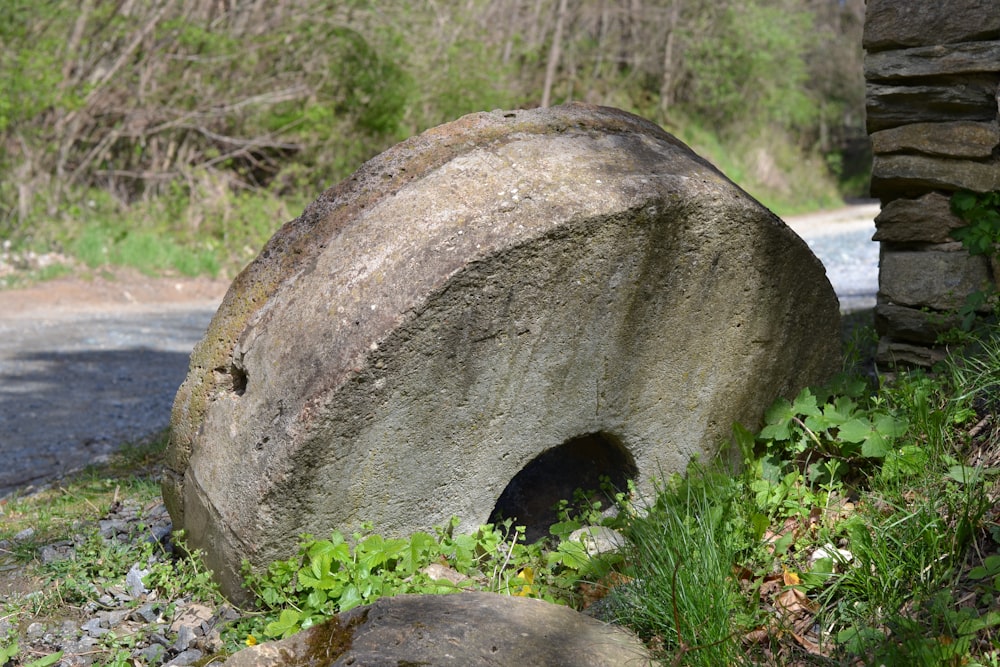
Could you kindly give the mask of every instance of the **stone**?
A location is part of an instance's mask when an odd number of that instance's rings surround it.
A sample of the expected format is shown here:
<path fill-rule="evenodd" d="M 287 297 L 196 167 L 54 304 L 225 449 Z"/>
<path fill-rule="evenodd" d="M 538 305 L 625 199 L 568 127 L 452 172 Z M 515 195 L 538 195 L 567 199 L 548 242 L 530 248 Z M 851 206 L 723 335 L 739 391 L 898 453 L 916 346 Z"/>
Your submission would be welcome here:
<path fill-rule="evenodd" d="M 970 121 L 977 122 L 993 122 L 997 117 L 997 76 L 975 76 L 955 77 L 948 84 L 893 85 L 866 83 L 866 126 L 869 133 L 913 123 Z"/>
<path fill-rule="evenodd" d="M 105 625 L 100 618 L 92 618 L 81 625 L 81 630 L 92 637 L 99 637 L 106 634 L 110 631 Z"/>
<path fill-rule="evenodd" d="M 141 569 L 139 564 L 134 564 L 126 574 L 125 583 L 125 587 L 129 595 L 133 598 L 137 598 L 148 592 L 148 590 L 143 582 L 143 578 L 149 574 L 149 569 Z"/>
<path fill-rule="evenodd" d="M 140 621 L 147 623 L 155 623 L 162 617 L 162 604 L 149 602 L 140 606 L 133 611 L 131 617 L 133 620 Z"/>
<path fill-rule="evenodd" d="M 183 625 L 178 628 L 177 636 L 170 648 L 175 652 L 180 653 L 188 649 L 196 639 L 196 635 L 194 630 L 191 626 Z"/>
<path fill-rule="evenodd" d="M 203 654 L 200 650 L 194 649 L 189 649 L 180 653 L 164 665 L 167 667 L 184 667 L 198 663 L 202 658 Z"/>
<path fill-rule="evenodd" d="M 443 580 L 448 581 L 457 586 L 470 579 L 456 570 L 441 563 L 431 563 L 419 571 L 431 579 L 437 581 Z"/>
<path fill-rule="evenodd" d="M 191 627 L 196 634 L 204 634 L 204 629 L 212 625 L 214 613 L 212 609 L 204 605 L 196 603 L 192 603 L 182 608 L 178 609 L 170 627 L 172 632 L 179 632 L 185 627 Z"/>
<path fill-rule="evenodd" d="M 623 535 L 614 529 L 604 526 L 584 526 L 572 532 L 567 539 L 571 542 L 578 542 L 583 545 L 587 553 L 591 556 L 623 550 L 627 543 Z"/>
<path fill-rule="evenodd" d="M 867 0 L 863 38 L 863 48 L 870 52 L 893 48 L 931 45 L 994 39 L 1000 38 L 1000 14 L 995 0 L 950 0 L 946 3 L 939 0 Z"/>
<path fill-rule="evenodd" d="M 925 310 L 885 303 L 876 305 L 874 312 L 875 327 L 878 333 L 896 340 L 910 343 L 935 344 L 941 335 L 961 325 L 961 317 L 954 313 Z"/>
<path fill-rule="evenodd" d="M 914 366 L 928 368 L 947 359 L 947 352 L 944 348 L 922 346 L 892 340 L 887 337 L 882 337 L 878 342 L 875 359 L 876 363 L 881 367 Z"/>
<path fill-rule="evenodd" d="M 902 79 L 1000 71 L 1000 41 L 982 41 L 947 45 L 937 44 L 933 46 L 879 52 L 867 55 L 864 61 L 865 79 L 872 81 L 890 81 Z"/>
<path fill-rule="evenodd" d="M 684 471 L 692 456 L 712 458 L 729 439 L 734 421 L 754 426 L 774 399 L 824 381 L 839 365 L 839 308 L 822 266 L 798 235 L 689 148 L 654 124 L 619 110 L 576 104 L 556 108 L 473 114 L 407 140 L 373 159 L 279 230 L 256 259 L 236 278 L 191 360 L 190 372 L 175 399 L 163 492 L 175 528 L 185 530 L 188 548 L 200 549 L 227 597 L 242 597 L 241 561 L 257 568 L 293 555 L 300 535 L 353 534 L 368 522 L 383 536 L 401 537 L 460 519 L 457 530 L 470 533 L 488 520 L 523 471 L 542 469 L 542 485 L 519 485 L 530 510 L 552 506 L 565 488 L 589 488 L 605 474 L 620 486 L 633 477 L 640 492 L 652 489 L 657 477 Z M 548 532 L 541 519 L 528 526 Z"/>
<path fill-rule="evenodd" d="M 162 646 L 158 644 L 153 644 L 139 651 L 139 655 L 147 665 L 158 665 L 162 663 L 166 655 L 166 649 Z"/>
<path fill-rule="evenodd" d="M 910 243 L 944 243 L 951 240 L 950 234 L 953 229 L 964 226 L 965 222 L 951 211 L 950 197 L 938 192 L 930 192 L 916 199 L 895 199 L 886 204 L 875 219 L 876 231 L 872 241 Z"/>
<path fill-rule="evenodd" d="M 941 311 L 956 310 L 964 305 L 966 297 L 973 292 L 989 288 L 991 282 L 987 259 L 982 256 L 971 256 L 964 250 L 955 252 L 930 250 L 916 251 L 887 249 L 883 247 L 880 263 L 879 284 L 880 302 L 919 308 L 924 307 Z"/>
<path fill-rule="evenodd" d="M 963 189 L 978 192 L 989 192 L 1000 189 L 1000 161 L 994 158 L 987 162 L 977 162 L 966 160 L 954 160 L 914 155 L 876 155 L 873 159 L 872 179 L 870 189 L 872 196 L 887 200 L 899 197 L 914 197 L 931 190 L 954 190 Z"/>
<path fill-rule="evenodd" d="M 132 610 L 128 609 L 124 609 L 122 610 L 118 610 L 107 612 L 107 626 L 110 628 L 114 628 L 120 625 L 128 619 L 132 613 Z"/>
<path fill-rule="evenodd" d="M 129 526 L 128 521 L 124 519 L 103 519 L 99 521 L 99 527 L 101 535 L 106 539 L 114 539 L 119 533 L 123 534 L 127 533 Z"/>
<path fill-rule="evenodd" d="M 337 666 L 356 665 L 375 667 L 405 665 L 489 665 L 499 667 L 545 666 L 550 667 L 597 667 L 654 665 L 645 647 L 636 637 L 621 627 L 606 624 L 567 608 L 535 599 L 471 592 L 447 595 L 405 595 L 381 599 L 368 606 L 356 608 L 284 640 L 265 643 L 239 651 L 224 662 L 225 667 Z"/>
<path fill-rule="evenodd" d="M 871 136 L 873 152 L 877 154 L 900 152 L 913 152 L 936 156 L 959 158 L 976 158 L 985 159 L 991 157 L 993 151 L 1000 143 L 1000 125 L 994 121 L 989 123 L 971 122 L 918 123 L 875 132 Z"/>

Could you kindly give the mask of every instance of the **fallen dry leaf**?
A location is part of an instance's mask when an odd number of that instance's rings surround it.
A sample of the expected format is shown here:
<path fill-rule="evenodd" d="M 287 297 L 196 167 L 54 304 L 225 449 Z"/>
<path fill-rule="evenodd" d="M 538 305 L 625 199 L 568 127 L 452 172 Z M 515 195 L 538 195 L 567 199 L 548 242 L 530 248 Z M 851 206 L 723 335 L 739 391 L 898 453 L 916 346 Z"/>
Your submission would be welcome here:
<path fill-rule="evenodd" d="M 630 582 L 631 578 L 616 571 L 612 571 L 603 577 L 595 583 L 583 582 L 579 584 L 578 589 L 583 599 L 582 608 L 586 609 L 590 605 L 607 596 L 614 587 Z"/>
<path fill-rule="evenodd" d="M 781 612 L 783 617 L 794 615 L 813 614 L 817 608 L 816 604 L 807 597 L 804 593 L 797 589 L 793 588 L 788 588 L 775 598 L 774 602 L 777 609 Z"/>

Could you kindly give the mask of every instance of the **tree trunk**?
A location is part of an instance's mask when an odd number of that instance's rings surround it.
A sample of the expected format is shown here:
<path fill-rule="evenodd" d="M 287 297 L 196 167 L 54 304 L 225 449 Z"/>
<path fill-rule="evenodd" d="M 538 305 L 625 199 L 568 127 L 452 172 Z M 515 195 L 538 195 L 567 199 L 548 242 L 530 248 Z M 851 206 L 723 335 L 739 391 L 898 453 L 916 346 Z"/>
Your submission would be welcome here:
<path fill-rule="evenodd" d="M 541 105 L 543 108 L 550 106 L 551 98 L 551 93 L 561 54 L 561 44 L 567 10 L 568 0 L 559 0 L 558 10 L 555 28 L 552 42 L 549 53 L 545 76 Z"/>
<path fill-rule="evenodd" d="M 679 21 L 680 4 L 679 0 L 672 0 L 666 26 L 667 31 L 664 50 L 663 65 L 663 72 L 660 89 L 659 111 L 660 121 L 665 121 L 670 108 L 673 104 L 673 93 L 676 65 L 674 61 L 675 39 L 677 26 Z"/>

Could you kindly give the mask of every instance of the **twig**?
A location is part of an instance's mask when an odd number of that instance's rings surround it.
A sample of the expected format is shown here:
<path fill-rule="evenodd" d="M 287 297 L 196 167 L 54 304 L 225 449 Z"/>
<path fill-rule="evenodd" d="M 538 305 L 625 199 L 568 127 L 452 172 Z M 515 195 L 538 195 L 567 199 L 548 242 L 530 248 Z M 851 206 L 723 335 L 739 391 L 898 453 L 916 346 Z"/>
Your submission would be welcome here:
<path fill-rule="evenodd" d="M 822 443 L 818 437 L 802 420 L 796 417 L 791 418 L 807 433 L 816 444 L 816 445 L 822 449 L 823 446 Z"/>
<path fill-rule="evenodd" d="M 974 438 L 980 434 L 990 423 L 992 420 L 992 414 L 988 414 L 967 432 L 970 438 Z"/>
<path fill-rule="evenodd" d="M 70 492 L 65 488 L 60 486 L 59 489 L 62 493 L 77 500 L 81 500 L 87 504 L 92 509 L 96 512 L 100 513 L 100 509 L 90 502 L 87 498 L 78 496 Z"/>

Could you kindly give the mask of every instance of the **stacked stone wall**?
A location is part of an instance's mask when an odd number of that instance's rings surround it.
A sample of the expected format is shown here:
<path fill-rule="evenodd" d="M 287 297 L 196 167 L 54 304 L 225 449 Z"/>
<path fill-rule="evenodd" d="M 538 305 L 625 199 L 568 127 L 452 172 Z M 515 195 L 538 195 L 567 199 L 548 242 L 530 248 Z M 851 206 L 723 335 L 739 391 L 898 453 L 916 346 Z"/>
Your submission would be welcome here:
<path fill-rule="evenodd" d="M 871 191 L 882 203 L 873 240 L 881 242 L 880 283 L 875 319 L 880 338 L 878 361 L 881 365 L 906 364 L 930 365 L 944 354 L 936 344 L 939 335 L 958 324 L 956 311 L 964 305 L 968 294 L 997 285 L 998 273 L 985 256 L 970 256 L 950 233 L 963 224 L 950 210 L 950 196 L 957 190 L 984 192 L 1000 190 L 1000 133 L 998 107 L 1000 100 L 1000 0 L 868 0 L 864 33 L 867 121 L 874 156 Z"/>

